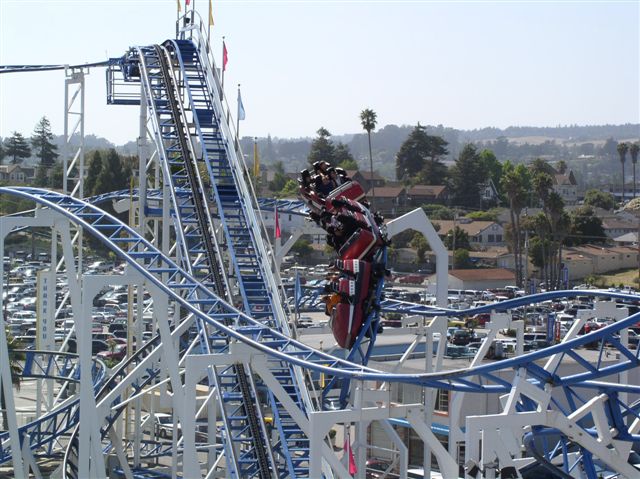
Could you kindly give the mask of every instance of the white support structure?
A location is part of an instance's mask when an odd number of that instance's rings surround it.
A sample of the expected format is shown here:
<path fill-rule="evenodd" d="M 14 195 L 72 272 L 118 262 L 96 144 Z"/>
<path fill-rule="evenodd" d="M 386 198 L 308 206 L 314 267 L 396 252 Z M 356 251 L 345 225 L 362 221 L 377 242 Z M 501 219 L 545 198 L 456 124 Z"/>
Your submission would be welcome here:
<path fill-rule="evenodd" d="M 448 285 L 448 252 L 442 241 L 422 208 L 418 208 L 395 219 L 390 221 L 386 225 L 388 238 L 391 238 L 399 233 L 410 229 L 422 233 L 436 256 L 436 305 L 442 307 L 446 307 L 448 303 L 447 299 Z"/>

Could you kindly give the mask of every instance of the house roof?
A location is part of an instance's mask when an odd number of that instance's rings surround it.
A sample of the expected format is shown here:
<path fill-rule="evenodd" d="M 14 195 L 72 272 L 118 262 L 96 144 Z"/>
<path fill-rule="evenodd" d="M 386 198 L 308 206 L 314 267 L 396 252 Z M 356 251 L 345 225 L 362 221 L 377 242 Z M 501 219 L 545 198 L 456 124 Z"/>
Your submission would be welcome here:
<path fill-rule="evenodd" d="M 580 246 L 575 246 L 569 249 L 579 254 L 584 254 L 592 256 L 597 256 L 606 257 L 616 253 L 609 248 L 600 246 L 590 245 L 582 245 Z"/>
<path fill-rule="evenodd" d="M 354 178 L 355 175 L 358 174 L 364 179 L 368 181 L 370 181 L 371 177 L 371 173 L 370 171 L 362 170 L 346 170 L 347 175 L 351 178 Z M 375 180 L 384 181 L 384 177 L 380 176 L 377 172 L 373 171 L 373 179 Z"/>
<path fill-rule="evenodd" d="M 471 237 L 476 236 L 493 225 L 497 225 L 497 223 L 492 221 L 474 221 L 463 223 L 460 221 L 456 221 L 455 225 L 464 231 Z M 434 220 L 431 222 L 440 226 L 438 234 L 443 235 L 454 229 L 454 221 L 452 220 Z"/>
<path fill-rule="evenodd" d="M 436 198 L 443 194 L 446 190 L 446 185 L 415 185 L 409 189 L 407 193 L 411 196 L 431 196 Z"/>
<path fill-rule="evenodd" d="M 560 173 L 553 175 L 554 183 L 560 186 L 573 186 L 578 185 L 572 172 L 571 171 L 566 174 L 560 174 Z"/>
<path fill-rule="evenodd" d="M 16 170 L 20 170 L 21 166 L 18 164 L 10 164 L 8 165 L 0 165 L 0 171 L 1 171 L 6 174 L 10 174 L 14 172 Z"/>
<path fill-rule="evenodd" d="M 483 280 L 515 280 L 515 273 L 503 268 L 490 268 L 486 269 L 458 269 L 450 270 L 448 274 L 459 279 L 464 281 Z"/>
<path fill-rule="evenodd" d="M 615 218 L 607 218 L 602 220 L 602 225 L 605 230 L 612 229 L 621 229 L 636 230 L 638 227 L 637 223 L 633 223 L 629 221 L 626 221 Z"/>
<path fill-rule="evenodd" d="M 405 188 L 402 186 L 386 186 L 382 187 L 375 187 L 375 198 L 396 198 L 403 193 Z M 367 197 L 371 197 L 371 188 L 367 193 Z"/>
<path fill-rule="evenodd" d="M 638 233 L 636 232 L 629 232 L 625 234 L 624 234 L 613 239 L 614 242 L 637 242 L 638 240 Z"/>

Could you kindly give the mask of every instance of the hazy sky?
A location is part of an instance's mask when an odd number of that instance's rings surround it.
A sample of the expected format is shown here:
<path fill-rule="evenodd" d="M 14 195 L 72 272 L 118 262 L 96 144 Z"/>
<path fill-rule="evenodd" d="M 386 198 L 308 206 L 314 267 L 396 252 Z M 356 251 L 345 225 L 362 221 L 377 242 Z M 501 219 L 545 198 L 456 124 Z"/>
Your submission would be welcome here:
<path fill-rule="evenodd" d="M 235 105 L 235 85 L 240 82 L 247 119 L 240 124 L 242 135 L 285 137 L 313 136 L 320 125 L 337 134 L 360 132 L 359 111 L 368 107 L 377 111 L 379 124 L 437 124 L 466 129 L 520 125 L 548 126 L 640 122 L 640 1 L 569 2 L 289 1 L 214 1 L 213 47 L 220 62 L 222 34 L 226 36 L 229 58 L 226 80 L 228 98 Z M 129 46 L 159 43 L 174 36 L 177 0 L 0 0 L 0 64 L 69 64 L 99 61 L 124 54 Z M 15 130 L 30 135 L 37 120 L 45 114 L 51 120 L 54 133 L 63 132 L 64 78 L 63 72 L 0 74 L 0 135 L 5 137 Z M 137 137 L 137 107 L 106 106 L 104 69 L 95 68 L 87 78 L 86 130 L 120 144 Z M 205 19 L 209 0 L 192 0 Z"/>

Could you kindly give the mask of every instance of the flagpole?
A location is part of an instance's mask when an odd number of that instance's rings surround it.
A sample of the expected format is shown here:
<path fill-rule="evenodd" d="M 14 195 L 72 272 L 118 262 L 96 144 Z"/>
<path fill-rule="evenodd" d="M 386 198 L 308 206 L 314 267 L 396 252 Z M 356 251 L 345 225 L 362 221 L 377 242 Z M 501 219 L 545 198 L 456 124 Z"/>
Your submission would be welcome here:
<path fill-rule="evenodd" d="M 237 107 L 236 124 L 236 151 L 239 147 L 240 135 L 239 128 L 240 122 L 240 118 L 239 103 Z M 238 84 L 238 102 L 240 99 L 240 84 Z"/>
<path fill-rule="evenodd" d="M 207 43 L 207 48 L 210 49 L 209 45 L 210 43 L 210 37 L 212 18 L 213 18 L 212 13 L 212 2 L 213 1 L 209 0 L 209 14 L 207 24 L 208 24 Z"/>
<path fill-rule="evenodd" d="M 220 99 L 223 100 L 224 94 L 224 89 L 225 69 L 226 71 L 225 64 L 225 36 L 222 36 L 222 40 L 223 40 L 222 44 L 223 48 L 222 55 L 222 69 L 221 88 Z"/>

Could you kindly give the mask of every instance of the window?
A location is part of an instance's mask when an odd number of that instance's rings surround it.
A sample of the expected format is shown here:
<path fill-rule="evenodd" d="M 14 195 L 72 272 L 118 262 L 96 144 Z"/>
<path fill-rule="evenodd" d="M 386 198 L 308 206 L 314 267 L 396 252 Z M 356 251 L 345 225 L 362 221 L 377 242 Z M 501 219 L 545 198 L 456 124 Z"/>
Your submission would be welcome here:
<path fill-rule="evenodd" d="M 489 234 L 488 237 L 488 241 L 489 243 L 493 243 L 495 239 L 493 234 Z"/>
<path fill-rule="evenodd" d="M 497 234 L 496 237 L 496 242 L 502 242 L 502 236 L 501 234 Z"/>
<path fill-rule="evenodd" d="M 290 213 L 288 216 L 288 221 L 292 221 L 292 216 Z"/>

